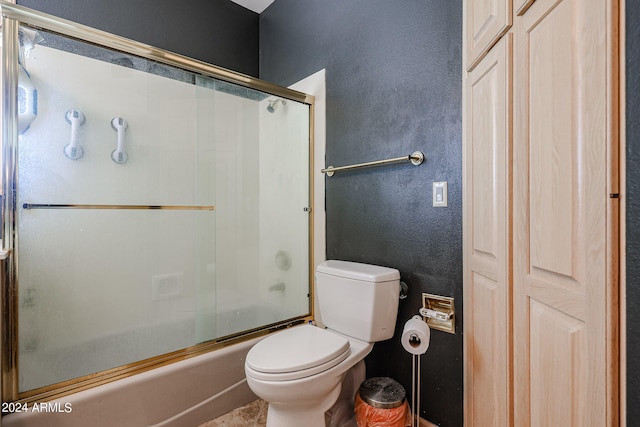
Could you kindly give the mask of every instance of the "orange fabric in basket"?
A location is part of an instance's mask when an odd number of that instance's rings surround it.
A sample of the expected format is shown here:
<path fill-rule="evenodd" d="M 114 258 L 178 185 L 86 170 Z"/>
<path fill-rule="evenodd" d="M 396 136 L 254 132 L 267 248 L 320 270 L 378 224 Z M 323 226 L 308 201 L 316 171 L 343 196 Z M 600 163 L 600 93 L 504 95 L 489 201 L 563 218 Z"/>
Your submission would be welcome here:
<path fill-rule="evenodd" d="M 363 401 L 358 393 L 355 400 L 355 409 L 356 420 L 358 427 L 407 427 L 411 425 L 411 415 L 409 406 L 406 400 L 399 407 L 388 409 L 374 408 Z"/>

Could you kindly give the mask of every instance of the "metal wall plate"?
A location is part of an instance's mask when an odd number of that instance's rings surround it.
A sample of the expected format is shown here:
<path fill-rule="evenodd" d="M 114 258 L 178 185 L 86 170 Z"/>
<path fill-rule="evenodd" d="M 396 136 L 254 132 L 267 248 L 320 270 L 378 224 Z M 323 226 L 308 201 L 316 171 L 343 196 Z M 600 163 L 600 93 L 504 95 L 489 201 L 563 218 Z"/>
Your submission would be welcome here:
<path fill-rule="evenodd" d="M 422 295 L 422 304 L 424 308 L 447 314 L 448 320 L 439 320 L 441 319 L 423 317 L 423 320 L 427 323 L 430 328 L 440 330 L 448 333 L 455 334 L 455 310 L 454 299 L 451 297 L 447 297 L 424 293 Z"/>

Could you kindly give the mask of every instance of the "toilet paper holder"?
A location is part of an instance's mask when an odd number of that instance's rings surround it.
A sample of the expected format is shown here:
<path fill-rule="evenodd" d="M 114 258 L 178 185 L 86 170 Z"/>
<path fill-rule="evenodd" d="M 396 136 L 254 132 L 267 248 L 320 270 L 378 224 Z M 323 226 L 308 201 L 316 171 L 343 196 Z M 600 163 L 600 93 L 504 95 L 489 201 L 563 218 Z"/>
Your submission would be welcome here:
<path fill-rule="evenodd" d="M 421 315 L 430 328 L 440 330 L 448 333 L 455 334 L 455 308 L 454 299 L 450 297 L 439 296 L 434 294 L 422 293 L 422 303 L 423 307 L 419 310 L 420 315 Z"/>

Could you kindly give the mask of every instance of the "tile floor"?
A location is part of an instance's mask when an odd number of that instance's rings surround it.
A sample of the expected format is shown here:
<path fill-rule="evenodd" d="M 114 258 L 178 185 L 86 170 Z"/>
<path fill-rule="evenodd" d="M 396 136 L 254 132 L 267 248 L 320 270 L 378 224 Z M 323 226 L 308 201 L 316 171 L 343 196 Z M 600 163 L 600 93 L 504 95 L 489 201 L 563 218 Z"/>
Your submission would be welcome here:
<path fill-rule="evenodd" d="M 260 398 L 242 407 L 236 409 L 220 417 L 202 424 L 197 427 L 266 427 L 266 421 L 268 404 Z M 438 427 L 434 424 L 420 418 L 419 423 L 420 427 Z"/>
<path fill-rule="evenodd" d="M 268 404 L 265 401 L 258 399 L 232 411 L 218 418 L 200 425 L 199 427 L 262 427 L 266 426 L 266 420 Z"/>

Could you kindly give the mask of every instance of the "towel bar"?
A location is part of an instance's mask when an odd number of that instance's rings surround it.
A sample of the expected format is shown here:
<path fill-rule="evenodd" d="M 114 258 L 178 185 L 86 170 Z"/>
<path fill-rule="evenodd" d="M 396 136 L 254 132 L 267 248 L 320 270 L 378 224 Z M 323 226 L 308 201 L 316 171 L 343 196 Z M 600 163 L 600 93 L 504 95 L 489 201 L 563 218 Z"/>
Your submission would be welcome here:
<path fill-rule="evenodd" d="M 321 170 L 322 173 L 326 173 L 329 177 L 333 176 L 335 172 L 342 171 L 359 168 L 392 164 L 404 162 L 410 162 L 414 165 L 419 165 L 423 163 L 425 158 L 423 153 L 419 151 L 416 151 L 409 155 L 395 158 L 376 161 L 362 163 L 345 166 L 337 167 L 329 166 L 326 168 Z"/>

